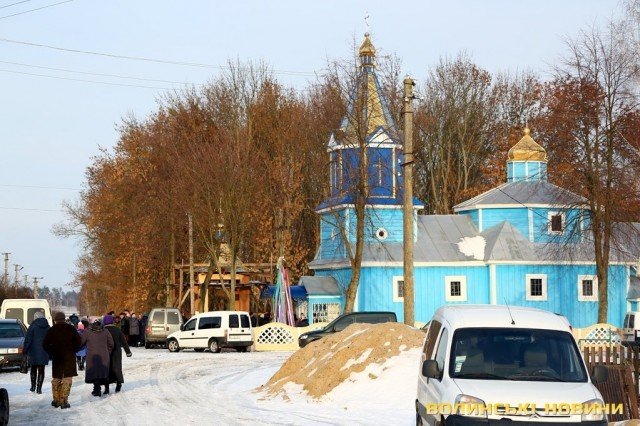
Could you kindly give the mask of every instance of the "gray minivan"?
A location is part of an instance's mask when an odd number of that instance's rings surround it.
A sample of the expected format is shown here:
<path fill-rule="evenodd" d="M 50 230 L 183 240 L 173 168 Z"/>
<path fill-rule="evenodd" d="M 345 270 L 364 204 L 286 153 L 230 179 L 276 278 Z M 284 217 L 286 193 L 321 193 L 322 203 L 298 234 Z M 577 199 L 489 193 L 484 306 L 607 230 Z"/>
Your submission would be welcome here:
<path fill-rule="evenodd" d="M 373 324 L 389 322 L 397 322 L 397 315 L 393 312 L 352 312 L 338 317 L 324 328 L 323 329 L 311 331 L 303 334 L 299 337 L 298 342 L 301 349 L 308 344 L 330 334 L 342 331 L 348 326 L 354 323 L 366 323 Z"/>
<path fill-rule="evenodd" d="M 148 349 L 153 345 L 162 344 L 162 345 L 166 344 L 167 337 L 171 334 L 179 330 L 184 321 L 184 320 L 178 308 L 153 308 L 150 313 L 145 331 L 145 348 Z"/>

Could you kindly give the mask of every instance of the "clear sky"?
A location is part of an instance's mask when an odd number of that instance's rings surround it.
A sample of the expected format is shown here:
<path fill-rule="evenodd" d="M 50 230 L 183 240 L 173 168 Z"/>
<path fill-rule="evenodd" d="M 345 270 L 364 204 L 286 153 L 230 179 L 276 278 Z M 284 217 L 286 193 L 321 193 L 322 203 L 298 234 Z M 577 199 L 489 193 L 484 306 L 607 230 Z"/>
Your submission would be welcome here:
<path fill-rule="evenodd" d="M 479 65 L 491 71 L 532 69 L 544 73 L 563 51 L 562 36 L 575 36 L 585 26 L 602 23 L 621 11 L 618 0 L 578 0 L 358 1 L 331 0 L 313 1 L 209 1 L 117 0 L 105 1 L 73 0 L 47 8 L 60 0 L 0 0 L 0 252 L 11 252 L 11 271 L 14 263 L 25 266 L 21 273 L 45 277 L 41 284 L 59 287 L 69 282 L 80 247 L 73 241 L 56 239 L 51 233 L 51 226 L 63 220 L 61 201 L 76 199 L 84 183 L 84 171 L 100 148 L 111 148 L 117 140 L 116 124 L 128 113 L 143 117 L 151 111 L 165 88 L 181 88 L 181 83 L 202 84 L 216 75 L 228 59 L 262 59 L 276 70 L 302 72 L 277 74 L 283 83 L 302 88 L 326 63 L 327 59 L 349 57 L 354 36 L 359 43 L 366 29 L 364 17 L 368 12 L 370 33 L 379 52 L 397 54 L 418 85 L 439 57 L 466 50 Z M 71 52 L 6 41 L 10 40 L 87 51 L 213 65 L 200 67 L 131 60 Z M 107 74 L 138 78 L 124 78 L 94 74 Z M 9 16 L 41 7 L 45 8 L 13 16 Z"/>

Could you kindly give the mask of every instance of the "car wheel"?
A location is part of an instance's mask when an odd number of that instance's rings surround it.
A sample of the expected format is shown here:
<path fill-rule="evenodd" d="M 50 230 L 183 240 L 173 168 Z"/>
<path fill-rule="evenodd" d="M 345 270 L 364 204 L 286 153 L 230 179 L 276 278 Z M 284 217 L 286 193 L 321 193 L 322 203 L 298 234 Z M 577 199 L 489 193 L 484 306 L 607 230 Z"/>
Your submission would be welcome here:
<path fill-rule="evenodd" d="M 241 346 L 243 347 L 237 347 L 237 351 L 240 352 L 247 352 L 247 347 L 245 346 Z"/>
<path fill-rule="evenodd" d="M 6 389 L 2 388 L 0 391 L 0 426 L 7 426 L 9 419 L 9 400 L 8 393 Z"/>
<path fill-rule="evenodd" d="M 172 339 L 167 342 L 167 347 L 170 352 L 178 352 L 180 349 L 178 342 L 174 339 Z"/>
<path fill-rule="evenodd" d="M 149 342 L 145 342 L 144 347 L 146 348 L 144 349 L 149 349 L 151 348 L 151 344 Z"/>
<path fill-rule="evenodd" d="M 221 349 L 216 339 L 211 339 L 209 342 L 209 348 L 212 353 L 218 353 L 222 350 Z"/>
<path fill-rule="evenodd" d="M 203 348 L 194 348 L 194 351 L 197 352 L 204 352 L 205 349 Z"/>

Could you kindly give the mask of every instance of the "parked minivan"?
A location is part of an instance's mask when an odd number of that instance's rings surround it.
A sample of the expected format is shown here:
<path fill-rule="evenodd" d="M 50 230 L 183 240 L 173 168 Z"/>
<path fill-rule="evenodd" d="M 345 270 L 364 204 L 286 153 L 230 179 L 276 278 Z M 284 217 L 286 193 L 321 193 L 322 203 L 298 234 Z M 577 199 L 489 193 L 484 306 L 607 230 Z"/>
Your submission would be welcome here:
<path fill-rule="evenodd" d="M 253 343 L 253 330 L 248 312 L 238 311 L 213 311 L 195 315 L 182 326 L 179 331 L 172 333 L 167 340 L 168 351 L 175 352 L 187 348 L 192 348 L 200 353 L 208 348 L 211 352 L 218 353 L 224 347 L 231 347 L 245 353 Z"/>
<path fill-rule="evenodd" d="M 299 346 L 302 348 L 308 344 L 330 334 L 342 331 L 349 325 L 355 323 L 369 323 L 371 324 L 389 322 L 397 322 L 397 315 L 393 312 L 352 312 L 338 317 L 322 329 L 308 332 L 301 335 L 298 340 Z"/>
<path fill-rule="evenodd" d="M 19 320 L 28 327 L 34 319 L 34 314 L 41 311 L 51 326 L 53 324 L 52 317 L 48 301 L 44 299 L 4 299 L 0 308 L 0 318 L 5 319 L 17 319 Z"/>
<path fill-rule="evenodd" d="M 456 305 L 439 308 L 431 321 L 423 350 L 418 382 L 416 405 L 416 424 L 489 424 L 494 421 L 571 423 L 584 422 L 594 425 L 607 425 L 605 410 L 583 414 L 578 411 L 552 410 L 565 403 L 604 407 L 603 397 L 593 384 L 606 380 L 608 371 L 602 366 L 595 366 L 590 377 L 567 321 L 553 313 L 531 308 L 490 305 Z"/>
<path fill-rule="evenodd" d="M 148 349 L 153 345 L 158 344 L 165 344 L 169 335 L 179 330 L 184 321 L 184 320 L 178 308 L 171 308 L 162 307 L 152 309 L 148 317 L 147 324 L 144 332 L 145 334 L 145 348 Z"/>
<path fill-rule="evenodd" d="M 622 340 L 625 341 L 636 342 L 636 341 L 640 342 L 640 312 L 635 311 L 631 311 L 626 314 L 624 319 L 622 333 Z"/>

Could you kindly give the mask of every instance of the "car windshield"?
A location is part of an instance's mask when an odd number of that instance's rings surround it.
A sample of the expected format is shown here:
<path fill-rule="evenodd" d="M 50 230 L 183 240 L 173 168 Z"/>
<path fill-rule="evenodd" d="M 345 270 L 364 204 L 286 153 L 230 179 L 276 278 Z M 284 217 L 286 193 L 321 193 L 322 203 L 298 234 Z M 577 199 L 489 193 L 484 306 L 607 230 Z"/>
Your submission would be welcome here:
<path fill-rule="evenodd" d="M 18 323 L 5 323 L 0 325 L 0 338 L 16 338 L 25 336 L 22 329 Z"/>
<path fill-rule="evenodd" d="M 574 382 L 587 382 L 587 375 L 574 341 L 568 332 L 552 330 L 496 328 L 466 328 L 455 331 L 452 342 L 449 366 L 449 373 L 452 378 L 467 379 Z"/>

